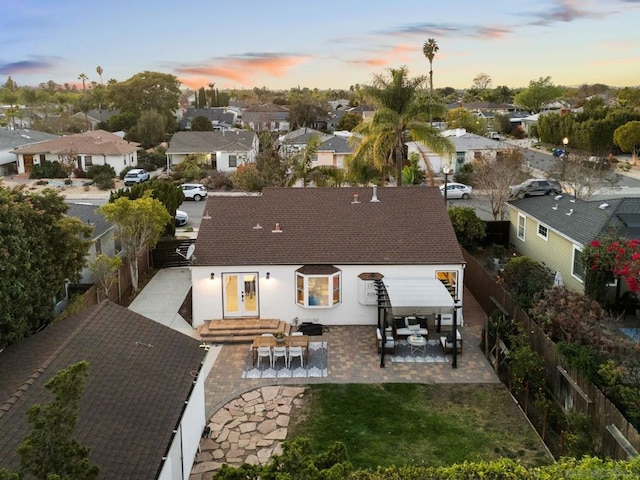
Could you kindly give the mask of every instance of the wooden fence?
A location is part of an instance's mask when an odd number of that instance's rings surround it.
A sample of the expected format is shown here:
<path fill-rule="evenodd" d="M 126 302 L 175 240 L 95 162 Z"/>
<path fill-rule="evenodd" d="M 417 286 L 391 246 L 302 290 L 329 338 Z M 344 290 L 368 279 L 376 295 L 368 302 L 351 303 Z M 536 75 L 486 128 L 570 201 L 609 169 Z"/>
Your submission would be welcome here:
<path fill-rule="evenodd" d="M 186 258 L 186 256 L 189 246 L 195 243 L 195 239 L 179 239 L 175 240 L 160 240 L 152 252 L 152 263 L 154 268 L 180 267 L 191 265 L 191 260 Z"/>
<path fill-rule="evenodd" d="M 544 358 L 547 378 L 556 402 L 566 411 L 572 410 L 577 413 L 584 414 L 589 420 L 593 430 L 596 451 L 601 455 L 617 459 L 626 459 L 637 454 L 640 449 L 640 435 L 634 426 L 627 421 L 619 411 L 596 386 L 579 374 L 577 370 L 569 365 L 553 343 L 535 321 L 514 303 L 509 295 L 480 262 L 468 252 L 464 251 L 466 263 L 465 276 L 465 286 L 471 293 L 489 316 L 494 310 L 499 309 L 513 318 L 522 326 L 524 331 L 529 332 L 528 338 L 533 349 Z"/>

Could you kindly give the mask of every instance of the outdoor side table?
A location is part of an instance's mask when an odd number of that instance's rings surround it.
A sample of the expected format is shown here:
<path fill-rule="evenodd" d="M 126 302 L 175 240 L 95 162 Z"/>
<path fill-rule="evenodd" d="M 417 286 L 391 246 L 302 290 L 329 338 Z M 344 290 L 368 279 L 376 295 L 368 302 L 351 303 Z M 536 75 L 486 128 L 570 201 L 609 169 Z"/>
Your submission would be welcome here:
<path fill-rule="evenodd" d="M 411 335 L 406 338 L 410 346 L 410 350 L 412 357 L 416 352 L 420 352 L 426 355 L 426 348 L 427 342 L 426 338 L 420 335 Z"/>

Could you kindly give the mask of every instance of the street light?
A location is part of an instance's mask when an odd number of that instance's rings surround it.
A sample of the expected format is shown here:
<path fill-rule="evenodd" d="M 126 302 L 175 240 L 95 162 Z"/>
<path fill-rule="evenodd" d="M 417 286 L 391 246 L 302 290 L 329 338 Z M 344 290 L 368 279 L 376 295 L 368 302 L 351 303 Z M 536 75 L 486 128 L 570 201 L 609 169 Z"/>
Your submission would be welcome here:
<path fill-rule="evenodd" d="M 445 178 L 444 189 L 444 198 L 445 206 L 447 203 L 447 195 L 448 177 L 452 172 L 450 166 L 448 165 L 444 165 L 442 169 Z"/>

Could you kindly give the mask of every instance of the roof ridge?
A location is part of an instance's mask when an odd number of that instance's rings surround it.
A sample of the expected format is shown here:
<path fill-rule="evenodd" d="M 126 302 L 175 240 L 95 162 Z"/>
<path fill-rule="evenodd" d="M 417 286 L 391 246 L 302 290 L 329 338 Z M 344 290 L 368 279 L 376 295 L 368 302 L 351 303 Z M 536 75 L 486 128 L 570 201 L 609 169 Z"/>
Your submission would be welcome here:
<path fill-rule="evenodd" d="M 0 418 L 10 411 L 13 405 L 15 405 L 23 395 L 49 367 L 54 360 L 65 347 L 77 336 L 79 332 L 85 328 L 89 321 L 105 308 L 106 304 L 111 303 L 108 299 L 99 303 L 95 308 L 91 307 L 84 312 L 89 312 L 81 323 L 62 343 L 43 363 L 40 367 L 35 370 L 16 390 L 7 400 L 0 405 Z"/>

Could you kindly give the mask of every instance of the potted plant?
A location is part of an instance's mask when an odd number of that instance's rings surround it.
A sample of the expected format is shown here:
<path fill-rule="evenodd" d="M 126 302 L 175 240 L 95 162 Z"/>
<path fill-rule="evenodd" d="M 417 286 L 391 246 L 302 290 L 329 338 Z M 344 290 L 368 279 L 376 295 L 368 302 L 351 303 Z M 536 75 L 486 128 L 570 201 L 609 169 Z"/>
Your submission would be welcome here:
<path fill-rule="evenodd" d="M 283 342 L 286 336 L 285 332 L 281 331 L 279 331 L 275 333 L 274 336 L 277 342 L 279 343 Z"/>

